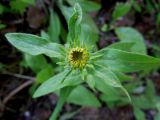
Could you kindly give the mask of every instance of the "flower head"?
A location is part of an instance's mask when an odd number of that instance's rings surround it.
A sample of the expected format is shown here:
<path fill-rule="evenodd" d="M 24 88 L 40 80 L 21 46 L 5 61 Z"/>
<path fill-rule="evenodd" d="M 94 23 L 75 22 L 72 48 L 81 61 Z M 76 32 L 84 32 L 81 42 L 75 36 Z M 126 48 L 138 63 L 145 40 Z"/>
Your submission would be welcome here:
<path fill-rule="evenodd" d="M 89 59 L 89 55 L 88 51 L 84 48 L 81 48 L 77 47 L 75 48 L 71 48 L 68 54 L 68 60 L 70 65 L 74 68 L 83 68 L 87 63 Z"/>

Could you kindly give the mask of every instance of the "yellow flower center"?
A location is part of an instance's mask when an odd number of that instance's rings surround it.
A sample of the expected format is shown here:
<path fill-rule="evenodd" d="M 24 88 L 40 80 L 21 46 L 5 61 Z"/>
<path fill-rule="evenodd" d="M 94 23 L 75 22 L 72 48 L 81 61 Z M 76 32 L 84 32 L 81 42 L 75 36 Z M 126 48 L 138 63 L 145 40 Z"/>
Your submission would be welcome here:
<path fill-rule="evenodd" d="M 68 60 L 70 65 L 75 68 L 83 68 L 85 66 L 89 59 L 89 54 L 85 48 L 73 48 L 69 51 Z"/>

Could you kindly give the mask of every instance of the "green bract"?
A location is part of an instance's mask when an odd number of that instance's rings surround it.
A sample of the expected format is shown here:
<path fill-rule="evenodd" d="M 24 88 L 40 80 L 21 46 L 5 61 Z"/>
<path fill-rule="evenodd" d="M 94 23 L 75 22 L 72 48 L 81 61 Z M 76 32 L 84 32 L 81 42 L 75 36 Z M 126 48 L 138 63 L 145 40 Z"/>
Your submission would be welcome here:
<path fill-rule="evenodd" d="M 95 52 L 90 44 L 85 44 L 85 39 L 80 38 L 81 29 L 82 11 L 78 3 L 75 6 L 74 12 L 72 16 L 69 21 L 69 37 L 68 35 L 69 40 L 69 44 L 63 45 L 56 43 L 54 43 L 48 40 L 34 35 L 21 33 L 7 33 L 6 37 L 11 44 L 20 50 L 26 53 L 33 55 L 37 55 L 44 54 L 49 57 L 58 58 L 58 64 L 63 66 L 63 71 L 54 76 L 50 78 L 46 81 L 42 83 L 33 96 L 34 98 L 38 97 L 60 90 L 60 99 L 55 110 L 50 119 L 55 120 L 59 112 L 65 101 L 74 102 L 72 103 L 81 104 L 81 101 L 75 100 L 79 98 L 84 94 L 79 94 L 76 92 L 85 92 L 83 98 L 87 97 L 86 101 L 83 101 L 84 105 L 88 104 L 87 99 L 92 98 L 89 100 L 94 102 L 88 105 L 93 105 L 96 107 L 100 107 L 100 103 L 98 99 L 86 88 L 81 83 L 87 83 L 89 87 L 93 90 L 98 90 L 104 92 L 105 90 L 100 87 L 101 85 L 107 88 L 110 86 L 114 93 L 114 87 L 119 88 L 130 98 L 128 93 L 121 83 L 121 79 L 126 79 L 130 78 L 122 73 L 126 73 L 139 71 L 153 68 L 160 64 L 160 60 L 159 59 L 142 54 L 131 52 L 133 45 L 135 48 L 135 43 L 128 42 L 124 42 L 116 43 L 103 49 Z M 120 34 L 121 30 L 117 30 L 117 33 Z"/>

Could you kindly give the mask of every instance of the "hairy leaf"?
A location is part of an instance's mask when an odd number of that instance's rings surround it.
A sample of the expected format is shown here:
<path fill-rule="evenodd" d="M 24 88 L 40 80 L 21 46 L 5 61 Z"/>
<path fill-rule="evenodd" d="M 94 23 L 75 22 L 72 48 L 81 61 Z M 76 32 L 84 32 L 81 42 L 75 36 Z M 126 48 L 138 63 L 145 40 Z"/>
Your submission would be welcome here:
<path fill-rule="evenodd" d="M 114 20 L 118 19 L 118 18 L 123 16 L 127 14 L 129 11 L 131 7 L 131 4 L 126 2 L 127 3 L 117 3 L 115 7 L 114 11 L 112 15 Z"/>
<path fill-rule="evenodd" d="M 70 19 L 68 24 L 69 34 L 72 40 L 77 40 L 80 33 L 80 24 L 82 20 L 82 10 L 79 4 L 77 4 L 79 3 L 75 4 L 74 9 L 75 12 L 74 13 Z"/>
<path fill-rule="evenodd" d="M 157 67 L 157 65 L 160 65 L 160 59 L 149 56 L 136 53 L 133 53 L 120 50 L 116 49 L 111 49 L 105 48 L 100 51 L 96 53 L 102 55 L 98 60 L 97 58 L 97 63 L 101 65 L 109 67 L 110 69 L 122 72 L 133 72 L 142 70 L 149 69 Z"/>
<path fill-rule="evenodd" d="M 136 30 L 132 28 L 128 27 L 119 27 L 121 28 L 116 28 L 116 31 L 115 31 L 117 35 L 121 42 L 128 42 L 135 43 L 132 48 L 132 50 L 131 48 L 132 52 L 143 53 L 141 54 L 146 54 L 146 47 L 144 39 L 142 35 Z"/>
<path fill-rule="evenodd" d="M 74 86 L 79 84 L 83 81 L 82 80 L 78 72 L 76 71 L 72 71 L 70 74 L 70 70 L 66 70 L 52 77 L 48 80 L 46 81 L 38 88 L 33 97 L 38 97 L 48 94 L 52 92 L 56 92 L 55 91 L 67 86 Z"/>
<path fill-rule="evenodd" d="M 7 32 L 6 37 L 11 44 L 20 50 L 29 54 L 34 55 L 44 54 L 50 57 L 56 57 L 58 58 L 63 57 L 60 53 L 63 48 L 60 44 L 48 42 L 47 40 L 37 36 L 29 34 L 19 33 L 8 33 Z"/>
<path fill-rule="evenodd" d="M 71 103 L 78 104 L 76 105 L 89 106 L 96 107 L 100 107 L 100 105 L 101 105 L 99 101 L 93 93 L 88 90 L 88 89 L 83 86 L 79 86 L 77 87 L 73 90 L 69 96 L 69 97 L 67 101 Z"/>
<path fill-rule="evenodd" d="M 48 33 L 50 37 L 50 40 L 54 42 L 58 42 L 59 44 L 60 40 L 59 42 L 60 29 L 61 25 L 60 27 L 60 21 L 58 16 L 51 8 L 50 13 L 50 18 L 48 30 Z"/>

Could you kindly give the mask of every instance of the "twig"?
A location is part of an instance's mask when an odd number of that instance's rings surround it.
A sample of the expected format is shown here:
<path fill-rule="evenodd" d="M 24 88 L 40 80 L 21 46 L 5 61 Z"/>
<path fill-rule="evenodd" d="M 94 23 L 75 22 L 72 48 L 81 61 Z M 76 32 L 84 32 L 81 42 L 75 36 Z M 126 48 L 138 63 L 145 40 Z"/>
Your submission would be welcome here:
<path fill-rule="evenodd" d="M 27 81 L 26 81 L 11 92 L 4 98 L 2 102 L 3 106 L 16 94 L 26 87 L 32 84 L 35 80 L 35 78 L 33 77 L 23 75 L 15 73 L 12 73 L 7 71 L 3 71 L 2 75 L 3 74 L 4 74 L 12 76 L 23 79 L 27 79 Z"/>
<path fill-rule="evenodd" d="M 4 105 L 16 94 L 26 87 L 30 85 L 35 81 L 33 80 L 29 80 L 25 82 L 11 92 L 3 99 L 2 104 Z"/>
<path fill-rule="evenodd" d="M 4 74 L 12 76 L 23 79 L 32 80 L 33 82 L 35 78 L 33 77 L 23 75 L 15 73 L 7 72 L 9 71 L 5 71 L 1 73 Z"/>

